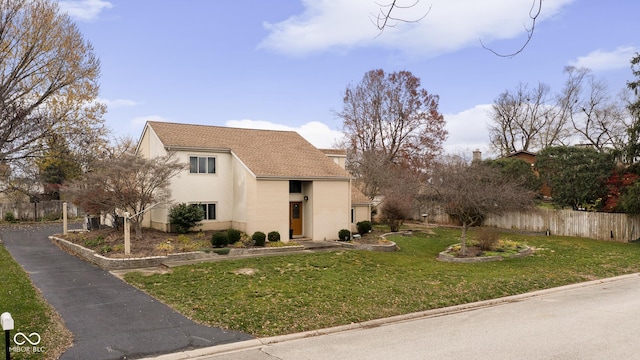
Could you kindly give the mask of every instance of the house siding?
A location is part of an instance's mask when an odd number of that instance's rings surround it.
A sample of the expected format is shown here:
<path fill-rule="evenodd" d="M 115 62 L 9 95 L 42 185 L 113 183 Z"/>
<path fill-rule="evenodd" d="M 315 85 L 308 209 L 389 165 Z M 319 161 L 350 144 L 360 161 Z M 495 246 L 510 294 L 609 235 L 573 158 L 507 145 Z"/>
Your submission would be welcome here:
<path fill-rule="evenodd" d="M 313 225 L 312 236 L 313 240 L 334 240 L 338 238 L 338 233 L 340 229 L 350 229 L 350 213 L 351 209 L 350 202 L 350 182 L 348 181 L 314 181 L 312 194 L 309 198 L 313 200 Z"/>
<path fill-rule="evenodd" d="M 158 137 L 151 128 L 143 133 L 142 138 L 139 142 L 137 152 L 144 157 L 149 158 L 160 156 L 166 156 L 167 152 Z M 153 208 L 144 216 L 142 226 L 154 228 L 164 231 L 168 231 L 168 217 L 169 205 L 165 204 L 160 204 Z"/>
<path fill-rule="evenodd" d="M 351 232 L 357 232 L 357 228 L 356 223 L 363 221 L 370 221 L 371 215 L 371 205 L 352 204 L 352 208 L 354 211 L 354 218 L 353 223 L 351 223 Z"/>
<path fill-rule="evenodd" d="M 256 182 L 255 205 L 248 213 L 252 215 L 247 222 L 247 233 L 250 235 L 257 231 L 261 231 L 267 234 L 272 231 L 278 231 L 285 242 L 288 238 L 289 228 L 289 180 L 259 180 Z"/>

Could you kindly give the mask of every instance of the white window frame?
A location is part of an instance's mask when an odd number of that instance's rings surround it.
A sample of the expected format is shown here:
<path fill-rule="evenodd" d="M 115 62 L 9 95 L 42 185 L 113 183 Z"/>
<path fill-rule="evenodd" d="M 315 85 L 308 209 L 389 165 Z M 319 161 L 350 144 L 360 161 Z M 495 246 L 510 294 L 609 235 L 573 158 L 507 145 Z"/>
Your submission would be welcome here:
<path fill-rule="evenodd" d="M 217 220 L 217 215 L 218 211 L 217 206 L 217 202 L 194 202 L 190 204 L 200 205 L 198 206 L 204 206 L 204 212 L 205 212 L 204 216 L 203 221 L 213 221 Z M 210 214 L 210 207 L 208 206 L 213 206 L 214 217 L 213 218 L 209 218 Z"/>
<path fill-rule="evenodd" d="M 205 156 L 189 155 L 189 174 L 205 174 L 212 175 L 217 173 L 217 156 Z M 196 161 L 196 170 L 197 171 L 193 172 L 192 161 L 195 157 Z M 205 166 L 204 171 L 200 171 L 201 164 Z M 213 172 L 210 168 L 211 160 L 213 163 Z M 201 161 L 205 161 L 202 164 Z"/>

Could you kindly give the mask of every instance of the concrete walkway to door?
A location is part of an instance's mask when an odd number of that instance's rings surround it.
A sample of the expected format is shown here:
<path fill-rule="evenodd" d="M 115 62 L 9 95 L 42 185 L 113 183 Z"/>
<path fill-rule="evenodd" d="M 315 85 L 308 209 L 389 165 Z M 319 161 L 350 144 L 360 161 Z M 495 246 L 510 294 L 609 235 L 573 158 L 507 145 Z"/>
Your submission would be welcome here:
<path fill-rule="evenodd" d="M 108 272 L 83 261 L 59 249 L 48 239 L 49 235 L 62 232 L 61 224 L 0 227 L 0 236 L 6 248 L 17 262 L 28 272 L 35 286 L 39 288 L 47 302 L 52 305 L 62 317 L 67 327 L 74 335 L 74 345 L 63 354 L 60 359 L 87 359 L 100 360 L 123 359 L 168 353 L 229 343 L 251 339 L 251 335 L 203 326 L 195 323 L 139 290 L 123 282 Z"/>

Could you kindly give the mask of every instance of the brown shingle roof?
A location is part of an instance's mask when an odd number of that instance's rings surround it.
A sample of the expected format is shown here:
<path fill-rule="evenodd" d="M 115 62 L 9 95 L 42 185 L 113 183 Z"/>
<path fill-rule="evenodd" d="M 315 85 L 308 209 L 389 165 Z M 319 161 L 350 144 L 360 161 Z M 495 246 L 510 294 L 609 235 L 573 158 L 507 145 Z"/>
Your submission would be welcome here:
<path fill-rule="evenodd" d="M 372 203 L 370 199 L 359 190 L 355 185 L 355 183 L 353 183 L 351 189 L 351 199 L 352 205 L 356 205 L 356 204 L 360 205 L 365 204 L 370 204 Z"/>
<path fill-rule="evenodd" d="M 347 172 L 294 131 L 259 130 L 224 127 L 149 121 L 148 126 L 152 128 L 165 147 L 172 147 L 190 149 L 229 149 L 258 177 L 320 178 L 328 177 L 343 178 L 352 177 Z"/>
<path fill-rule="evenodd" d="M 346 156 L 346 150 L 342 149 L 318 149 L 322 152 L 327 155 L 335 155 Z"/>

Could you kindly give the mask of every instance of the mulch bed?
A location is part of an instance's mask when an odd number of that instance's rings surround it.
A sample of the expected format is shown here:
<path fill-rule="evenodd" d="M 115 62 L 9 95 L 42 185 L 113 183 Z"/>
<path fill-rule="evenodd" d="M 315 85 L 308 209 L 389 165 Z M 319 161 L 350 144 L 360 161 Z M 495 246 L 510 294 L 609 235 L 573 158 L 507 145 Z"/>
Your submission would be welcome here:
<path fill-rule="evenodd" d="M 169 253 L 186 252 L 213 248 L 210 242 L 212 231 L 193 232 L 185 234 L 180 234 L 168 233 L 154 229 L 144 228 L 142 231 L 142 237 L 139 238 L 135 236 L 135 231 L 131 230 L 131 254 L 126 257 L 162 256 Z M 58 237 L 93 250 L 107 257 L 114 258 L 120 258 L 125 257 L 124 252 L 124 229 L 104 228 L 85 232 L 70 233 L 65 236 L 59 235 Z"/>

